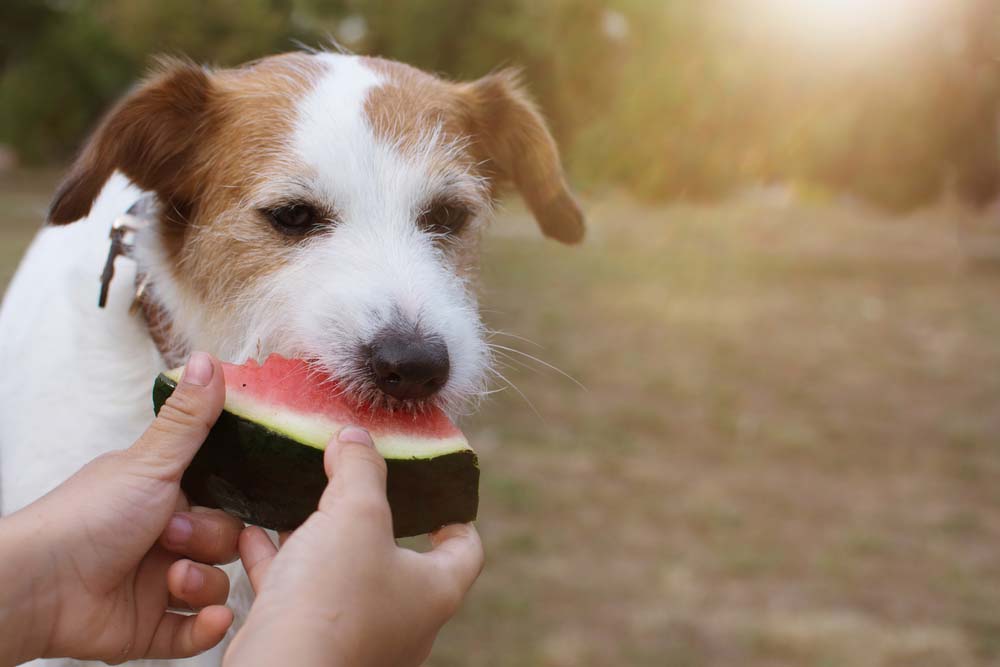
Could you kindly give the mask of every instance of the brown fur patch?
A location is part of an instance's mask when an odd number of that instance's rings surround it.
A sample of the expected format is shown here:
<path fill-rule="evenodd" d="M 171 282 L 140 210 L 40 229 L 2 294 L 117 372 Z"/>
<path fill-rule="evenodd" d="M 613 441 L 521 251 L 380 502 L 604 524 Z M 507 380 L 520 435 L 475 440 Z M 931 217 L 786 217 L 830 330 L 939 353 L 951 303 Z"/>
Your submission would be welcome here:
<path fill-rule="evenodd" d="M 375 135 L 404 149 L 411 148 L 433 128 L 440 125 L 447 139 L 472 138 L 475 128 L 470 101 L 461 86 L 446 81 L 405 64 L 378 58 L 365 57 L 364 64 L 382 76 L 384 83 L 370 92 L 366 100 L 365 109 Z"/>
<path fill-rule="evenodd" d="M 364 62 L 385 77 L 386 83 L 370 93 L 366 103 L 366 110 L 375 133 L 405 148 L 411 147 L 436 126 L 440 126 L 446 139 L 465 139 L 469 141 L 466 164 L 490 180 L 493 193 L 501 182 L 512 182 L 524 198 L 545 234 L 562 242 L 575 243 L 583 237 L 583 216 L 565 181 L 556 145 L 542 118 L 520 84 L 516 73 L 507 69 L 470 83 L 451 83 L 401 63 L 367 57 Z"/>
<path fill-rule="evenodd" d="M 227 297 L 281 267 L 284 263 L 283 238 L 261 222 L 259 213 L 246 202 L 270 175 L 280 171 L 291 158 L 287 144 L 292 128 L 296 104 L 310 89 L 323 70 L 321 65 L 306 54 L 288 54 L 261 60 L 238 69 L 220 71 L 214 75 L 216 130 L 202 145 L 193 167 L 201 184 L 198 199 L 187 204 L 190 210 L 183 217 L 162 225 L 165 247 L 173 258 L 177 282 L 197 292 L 208 303 L 224 308 L 228 306 Z"/>
<path fill-rule="evenodd" d="M 556 145 L 541 116 L 519 82 L 517 73 L 509 70 L 492 74 L 464 86 L 471 100 L 477 136 L 489 158 L 489 164 L 498 177 L 514 183 L 545 235 L 565 243 L 578 243 L 585 233 L 583 215 L 565 180 Z"/>

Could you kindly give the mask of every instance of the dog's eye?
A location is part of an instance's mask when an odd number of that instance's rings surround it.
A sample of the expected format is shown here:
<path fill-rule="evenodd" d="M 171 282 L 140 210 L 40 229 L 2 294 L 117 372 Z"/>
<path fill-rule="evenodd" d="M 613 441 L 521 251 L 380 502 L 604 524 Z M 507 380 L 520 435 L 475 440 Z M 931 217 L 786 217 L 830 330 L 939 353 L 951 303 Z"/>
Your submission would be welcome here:
<path fill-rule="evenodd" d="M 316 229 L 320 221 L 320 217 L 318 213 L 313 207 L 306 204 L 293 204 L 263 211 L 263 213 L 275 229 L 284 234 L 292 236 L 299 236 L 304 235 Z"/>
<path fill-rule="evenodd" d="M 456 235 L 464 229 L 471 215 L 470 211 L 459 205 L 444 203 L 435 203 L 418 218 L 418 223 L 422 229 L 433 234 L 444 235 Z"/>

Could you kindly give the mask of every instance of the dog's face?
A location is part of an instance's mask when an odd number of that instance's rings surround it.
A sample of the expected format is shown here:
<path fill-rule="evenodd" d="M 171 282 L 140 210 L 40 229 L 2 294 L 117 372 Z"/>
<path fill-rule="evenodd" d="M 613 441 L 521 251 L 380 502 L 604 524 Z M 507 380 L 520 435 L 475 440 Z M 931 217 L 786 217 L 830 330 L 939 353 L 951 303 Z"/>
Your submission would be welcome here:
<path fill-rule="evenodd" d="M 571 243 L 582 237 L 582 215 L 566 188 L 554 144 L 542 121 L 509 74 L 499 73 L 471 83 L 451 83 L 391 61 L 333 54 L 288 54 L 258 61 L 239 69 L 213 72 L 176 62 L 124 99 L 105 119 L 57 194 L 49 219 L 57 225 L 83 217 L 111 172 L 118 169 L 143 189 L 156 192 L 160 210 L 158 223 L 139 238 L 136 258 L 150 279 L 156 303 L 169 319 L 172 342 L 180 351 L 198 347 L 236 362 L 274 352 L 314 360 L 365 403 L 414 406 L 430 401 L 453 410 L 482 392 L 490 358 L 472 289 L 480 237 L 499 183 L 513 181 L 547 235 Z"/>

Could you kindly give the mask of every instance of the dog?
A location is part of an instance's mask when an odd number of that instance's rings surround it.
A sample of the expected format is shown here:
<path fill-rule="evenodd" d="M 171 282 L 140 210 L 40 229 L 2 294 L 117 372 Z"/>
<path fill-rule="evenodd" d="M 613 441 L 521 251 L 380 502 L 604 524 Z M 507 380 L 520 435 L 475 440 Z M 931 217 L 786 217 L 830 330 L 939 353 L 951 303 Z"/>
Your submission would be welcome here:
<path fill-rule="evenodd" d="M 129 446 L 151 421 L 150 389 L 154 376 L 198 348 L 235 363 L 276 353 L 306 359 L 367 403 L 401 409 L 438 405 L 453 415 L 469 410 L 485 392 L 491 357 L 475 294 L 479 244 L 501 186 L 514 184 L 546 236 L 570 244 L 584 236 L 584 215 L 567 186 L 553 137 L 512 71 L 500 71 L 471 82 L 450 82 L 395 61 L 337 53 L 301 52 L 267 57 L 238 68 L 213 70 L 180 60 L 167 60 L 105 116 L 56 192 L 48 220 L 25 255 L 0 308 L 0 484 L 3 512 L 11 512 L 43 495 L 101 452 Z M 151 211 L 134 231 L 113 280 L 105 280 L 107 307 L 97 307 L 98 274 L 108 260 L 112 223 L 143 200 Z M 245 583 L 235 585 L 229 602 L 240 619 L 252 599 Z M 185 664 L 219 664 L 224 646 Z"/>

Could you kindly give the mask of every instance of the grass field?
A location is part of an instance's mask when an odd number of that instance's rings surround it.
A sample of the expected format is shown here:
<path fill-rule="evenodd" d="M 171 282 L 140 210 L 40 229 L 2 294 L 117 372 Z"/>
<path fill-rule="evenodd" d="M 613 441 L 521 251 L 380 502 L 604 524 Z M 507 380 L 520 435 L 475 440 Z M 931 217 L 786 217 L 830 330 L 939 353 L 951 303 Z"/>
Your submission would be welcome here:
<path fill-rule="evenodd" d="M 888 219 L 854 205 L 778 208 L 751 205 L 647 207 L 609 195 L 587 202 L 593 229 L 586 246 L 571 249 L 544 242 L 514 203 L 485 243 L 483 303 L 489 326 L 535 342 L 498 334 L 493 341 L 536 355 L 578 379 L 585 389 L 516 354 L 503 370 L 532 404 L 511 390 L 499 393 L 465 426 L 485 469 L 480 527 L 488 550 L 488 566 L 458 618 L 443 631 L 431 666 L 699 666 L 932 667 L 1000 665 L 1000 254 L 970 216 L 946 205 L 902 219 Z M 43 211 L 54 175 L 18 173 L 0 180 L 0 281 L 5 281 Z"/>

